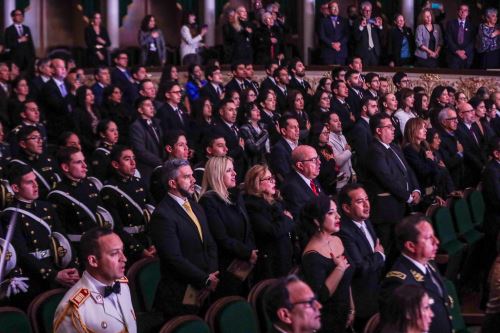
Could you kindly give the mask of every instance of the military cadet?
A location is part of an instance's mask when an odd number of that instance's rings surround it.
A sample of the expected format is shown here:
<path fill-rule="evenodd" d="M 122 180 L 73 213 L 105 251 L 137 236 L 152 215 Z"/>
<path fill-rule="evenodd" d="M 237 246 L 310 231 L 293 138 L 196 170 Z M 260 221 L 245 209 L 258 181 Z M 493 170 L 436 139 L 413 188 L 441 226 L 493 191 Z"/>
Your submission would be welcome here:
<path fill-rule="evenodd" d="M 11 148 L 12 154 L 15 155 L 18 153 L 19 149 L 17 138 L 18 134 L 21 129 L 25 127 L 30 126 L 36 127 L 42 137 L 43 141 L 43 148 L 44 152 L 46 152 L 48 139 L 47 138 L 47 131 L 45 126 L 40 120 L 40 111 L 38 106 L 35 100 L 31 99 L 27 99 L 27 100 L 23 102 L 23 108 L 20 113 L 21 123 L 12 130 L 9 135 L 9 141 Z"/>
<path fill-rule="evenodd" d="M 68 242 L 64 237 L 59 219 L 49 203 L 39 200 L 39 192 L 36 176 L 29 166 L 22 164 L 14 168 L 9 169 L 8 178 L 15 196 L 14 203 L 2 212 L 1 219 L 4 230 L 6 230 L 12 215 L 17 212 L 17 219 L 11 242 L 17 253 L 18 264 L 26 276 L 29 276 L 29 289 L 23 298 L 18 300 L 14 305 L 25 309 L 33 297 L 44 291 L 59 286 L 71 287 L 79 278 L 79 274 L 76 268 L 77 263 L 72 256 L 72 252 Z M 54 242 L 60 243 L 53 247 Z"/>
<path fill-rule="evenodd" d="M 452 331 L 452 320 L 450 307 L 453 305 L 444 285 L 441 275 L 432 263 L 437 251 L 439 242 L 435 235 L 431 224 L 425 216 L 417 214 L 405 218 L 396 226 L 396 240 L 401 253 L 382 282 L 380 295 L 381 307 L 384 307 L 384 302 L 389 299 L 392 292 L 396 287 L 406 284 L 418 285 L 423 286 L 427 293 L 434 301 L 432 308 L 434 315 L 429 333 L 447 333 Z"/>
<path fill-rule="evenodd" d="M 118 142 L 119 136 L 119 132 L 116 123 L 108 119 L 104 119 L 99 122 L 97 126 L 97 132 L 100 138 L 100 145 L 93 153 L 90 159 L 90 174 L 98 179 L 102 182 L 108 178 L 108 173 L 110 165 L 110 160 L 109 156 L 114 145 Z"/>
<path fill-rule="evenodd" d="M 53 322 L 54 332 L 58 333 L 119 332 L 137 333 L 136 319 L 132 304 L 128 281 L 124 276 L 127 259 L 124 254 L 123 244 L 119 236 L 107 228 L 94 228 L 85 233 L 82 237 L 80 252 L 85 263 L 86 270 L 82 273 L 82 278 L 67 292 L 57 307 Z"/>
<path fill-rule="evenodd" d="M 131 148 L 121 145 L 116 145 L 111 152 L 110 156 L 112 169 L 111 176 L 107 181 L 101 191 L 101 195 L 105 208 L 109 210 L 112 215 L 117 217 L 114 224 L 114 230 L 121 238 L 125 244 L 125 252 L 132 262 L 143 257 L 152 257 L 156 254 L 156 250 L 150 240 L 147 234 L 147 229 L 153 208 L 151 204 L 151 200 L 143 180 L 134 176 L 136 168 L 135 156 Z"/>
<path fill-rule="evenodd" d="M 59 164 L 64 176 L 61 182 L 57 184 L 56 188 L 48 194 L 48 200 L 52 203 L 58 214 L 63 221 L 68 237 L 74 244 L 75 248 L 79 248 L 78 244 L 83 233 L 96 226 L 105 226 L 111 222 L 109 217 L 105 210 L 103 210 L 99 195 L 99 191 L 93 183 L 87 179 L 87 167 L 83 153 L 77 147 L 61 147 L 57 154 Z"/>
<path fill-rule="evenodd" d="M 36 177 L 38 185 L 39 197 L 44 200 L 49 191 L 52 190 L 61 179 L 58 173 L 57 166 L 53 158 L 43 152 L 44 140 L 39 130 L 33 126 L 27 126 L 22 128 L 18 132 L 18 142 L 20 149 L 19 153 L 10 161 L 8 167 L 17 167 L 21 165 L 27 165 L 31 167 Z"/>

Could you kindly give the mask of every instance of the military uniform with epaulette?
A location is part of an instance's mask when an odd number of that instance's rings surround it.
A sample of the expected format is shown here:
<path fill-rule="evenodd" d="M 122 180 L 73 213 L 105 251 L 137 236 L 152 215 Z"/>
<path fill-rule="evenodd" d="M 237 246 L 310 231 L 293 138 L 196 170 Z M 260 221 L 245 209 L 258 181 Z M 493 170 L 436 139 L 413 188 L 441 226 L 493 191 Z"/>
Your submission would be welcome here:
<path fill-rule="evenodd" d="M 19 146 L 17 136 L 20 130 L 28 126 L 36 128 L 40 134 L 43 140 L 43 151 L 46 152 L 47 150 L 47 146 L 48 140 L 46 127 L 42 123 L 32 124 L 26 124 L 24 122 L 12 129 L 8 136 L 8 140 L 10 144 L 11 148 L 12 155 L 17 155 L 21 149 Z"/>
<path fill-rule="evenodd" d="M 451 309 L 454 305 L 452 299 L 448 294 L 444 285 L 441 275 L 433 265 L 429 263 L 426 268 L 426 272 L 424 272 L 405 256 L 401 255 L 395 262 L 390 270 L 386 275 L 382 282 L 381 287 L 380 299 L 382 308 L 387 300 L 389 300 L 391 294 L 394 289 L 401 285 L 418 285 L 424 288 L 430 298 L 434 299 L 434 303 L 431 306 L 434 316 L 428 333 L 445 333 L 452 332 L 452 322 Z"/>
<path fill-rule="evenodd" d="M 43 200 L 45 199 L 49 191 L 53 189 L 61 179 L 59 175 L 57 166 L 53 158 L 45 154 L 39 155 L 28 155 L 23 151 L 21 151 L 16 157 L 11 160 L 8 167 L 14 167 L 17 165 L 27 165 L 31 167 L 36 176 L 39 192 L 39 198 Z"/>
<path fill-rule="evenodd" d="M 110 155 L 113 145 L 103 142 L 92 154 L 89 165 L 90 165 L 90 175 L 97 178 L 103 182 L 108 176 L 108 170 L 110 166 Z"/>
<path fill-rule="evenodd" d="M 101 200 L 99 196 L 99 191 L 95 185 L 91 181 L 86 178 L 77 181 L 64 177 L 62 181 L 48 194 L 48 199 L 52 204 L 59 216 L 66 231 L 68 239 L 72 242 L 75 248 L 79 248 L 79 242 L 81 237 L 84 232 L 97 226 L 106 226 L 111 227 L 109 223 L 100 213 Z"/>
<path fill-rule="evenodd" d="M 151 245 L 151 241 L 148 235 L 148 226 L 151 216 L 153 206 L 151 205 L 152 201 L 143 180 L 136 177 L 123 177 L 115 173 L 107 182 L 105 186 L 101 189 L 101 195 L 105 208 L 109 210 L 113 215 L 117 217 L 114 227 L 114 231 L 119 235 L 124 243 L 125 251 L 130 262 L 137 260 L 141 257 L 143 250 Z"/>
<path fill-rule="evenodd" d="M 72 252 L 70 248 L 62 248 L 56 244 L 55 235 L 64 235 L 59 218 L 51 206 L 48 202 L 36 200 L 31 203 L 20 201 L 16 199 L 11 206 L 5 209 L 1 214 L 1 220 L 4 230 L 6 230 L 12 215 L 17 209 L 17 218 L 11 242 L 14 247 L 17 254 L 18 265 L 29 279 L 28 302 L 35 296 L 42 292 L 58 286 L 55 280 L 58 272 L 63 268 L 78 268 L 77 258 L 72 256 Z M 66 262 L 63 267 L 58 267 L 56 261 L 60 263 L 62 258 Z"/>
<path fill-rule="evenodd" d="M 137 327 L 135 313 L 132 304 L 130 292 L 126 277 L 116 281 L 112 288 L 107 287 L 87 272 L 84 272 L 81 278 L 65 295 L 57 307 L 53 324 L 54 332 L 59 333 L 88 333 L 92 332 L 133 333 L 137 333 Z"/>

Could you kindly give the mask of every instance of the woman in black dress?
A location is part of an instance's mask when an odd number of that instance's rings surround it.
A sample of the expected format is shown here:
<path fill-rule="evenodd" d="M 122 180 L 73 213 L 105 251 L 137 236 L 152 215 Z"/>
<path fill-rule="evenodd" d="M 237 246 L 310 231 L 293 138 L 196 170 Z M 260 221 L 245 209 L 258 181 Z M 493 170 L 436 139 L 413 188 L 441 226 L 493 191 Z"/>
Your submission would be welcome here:
<path fill-rule="evenodd" d="M 82 150 L 86 155 L 91 153 L 96 148 L 97 126 L 101 118 L 99 110 L 94 103 L 95 99 L 91 89 L 85 85 L 77 89 L 76 100 L 76 107 L 72 114 L 73 128 L 75 129 L 75 133 L 78 134 L 82 142 Z"/>
<path fill-rule="evenodd" d="M 84 32 L 85 36 L 85 42 L 87 46 L 88 62 L 89 66 L 93 67 L 97 67 L 101 65 L 107 66 L 109 54 L 107 49 L 111 44 L 106 28 L 101 24 L 102 22 L 101 13 L 94 13 L 91 20 L 90 24 L 86 27 Z"/>
<path fill-rule="evenodd" d="M 318 297 L 318 301 L 323 305 L 321 322 L 323 326 L 319 332 L 325 332 L 339 333 L 346 332 L 346 328 L 352 325 L 354 318 L 354 305 L 351 294 L 350 286 L 354 270 L 353 270 L 344 254 L 344 247 L 340 238 L 334 235 L 340 230 L 340 216 L 337 211 L 337 204 L 327 196 L 320 195 L 304 207 L 301 214 L 301 221 L 305 232 L 310 238 L 303 252 L 301 271 L 305 280 Z"/>
<path fill-rule="evenodd" d="M 292 267 L 292 259 L 293 251 L 291 237 L 291 233 L 294 226 L 292 214 L 283 208 L 283 202 L 276 187 L 275 179 L 268 167 L 264 165 L 256 165 L 249 169 L 245 177 L 245 204 L 253 229 L 260 258 L 256 265 L 255 278 L 255 282 L 266 279 L 282 277 L 288 274 Z"/>

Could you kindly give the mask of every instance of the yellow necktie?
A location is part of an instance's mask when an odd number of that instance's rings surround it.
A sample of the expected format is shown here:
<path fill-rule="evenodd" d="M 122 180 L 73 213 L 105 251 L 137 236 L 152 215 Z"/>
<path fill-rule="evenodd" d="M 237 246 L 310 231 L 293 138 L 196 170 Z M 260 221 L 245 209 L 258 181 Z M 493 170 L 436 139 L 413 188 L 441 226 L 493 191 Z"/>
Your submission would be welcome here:
<path fill-rule="evenodd" d="M 186 200 L 182 205 L 186 211 L 186 212 L 194 223 L 197 229 L 201 240 L 203 241 L 203 238 L 202 229 L 199 221 L 194 213 L 188 200 Z"/>

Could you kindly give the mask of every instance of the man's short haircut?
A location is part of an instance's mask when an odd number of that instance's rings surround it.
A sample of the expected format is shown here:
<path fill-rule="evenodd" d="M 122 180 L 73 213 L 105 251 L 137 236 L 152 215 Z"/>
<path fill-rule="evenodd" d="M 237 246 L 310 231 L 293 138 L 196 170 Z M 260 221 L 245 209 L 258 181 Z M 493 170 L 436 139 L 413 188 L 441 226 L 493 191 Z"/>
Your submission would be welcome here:
<path fill-rule="evenodd" d="M 162 184 L 163 184 L 169 188 L 168 181 L 177 178 L 179 174 L 179 169 L 182 167 L 186 166 L 190 166 L 190 165 L 189 161 L 182 159 L 170 159 L 165 162 L 161 168 L 161 180 Z"/>
<path fill-rule="evenodd" d="M 272 61 L 268 61 L 265 65 L 265 70 L 270 70 L 273 66 L 274 65 L 278 65 L 279 67 L 279 62 L 276 60 L 270 60 Z"/>
<path fill-rule="evenodd" d="M 38 104 L 36 100 L 33 98 L 29 97 L 23 102 L 22 103 L 23 106 L 21 111 L 19 112 L 23 112 L 26 111 L 27 104 L 31 103 L 35 103 L 38 107 Z"/>
<path fill-rule="evenodd" d="M 122 145 L 114 145 L 111 151 L 109 157 L 111 162 L 112 161 L 119 162 L 120 159 L 123 152 L 127 150 L 132 150 L 132 148 L 128 146 Z"/>
<path fill-rule="evenodd" d="M 145 66 L 139 65 L 135 65 L 137 66 L 133 66 L 130 71 L 131 73 L 131 75 L 137 74 L 139 72 L 141 68 L 146 68 Z"/>
<path fill-rule="evenodd" d="M 286 128 L 288 125 L 288 121 L 294 119 L 298 121 L 297 117 L 289 113 L 284 113 L 282 117 L 280 117 L 278 121 L 280 129 L 282 128 Z"/>
<path fill-rule="evenodd" d="M 341 66 L 335 66 L 331 71 L 331 76 L 332 80 L 334 80 L 339 76 L 341 71 L 346 71 L 345 67 Z"/>
<path fill-rule="evenodd" d="M 203 137 L 202 144 L 202 154 L 206 154 L 206 151 L 208 147 L 212 147 L 212 146 L 217 139 L 224 138 L 224 134 L 219 131 L 213 131 L 213 133 L 208 134 Z"/>
<path fill-rule="evenodd" d="M 358 189 L 364 189 L 363 185 L 359 183 L 347 183 L 341 190 L 338 196 L 338 205 L 341 209 L 343 204 L 351 205 L 352 200 L 350 196 L 350 193 Z"/>
<path fill-rule="evenodd" d="M 150 79 L 144 79 L 140 81 L 139 86 L 139 90 L 144 90 L 144 84 L 149 82 L 153 83 L 154 82 Z"/>
<path fill-rule="evenodd" d="M 373 79 L 381 77 L 380 76 L 380 75 L 376 73 L 372 72 L 370 72 L 365 75 L 365 82 L 370 83 L 371 83 Z"/>
<path fill-rule="evenodd" d="M 17 140 L 18 142 L 26 140 L 32 133 L 36 131 L 39 132 L 39 130 L 37 127 L 33 126 L 25 126 L 21 128 L 17 134 Z"/>
<path fill-rule="evenodd" d="M 39 68 L 44 65 L 50 65 L 51 61 L 51 59 L 47 57 L 39 59 L 37 63 L 37 67 Z"/>
<path fill-rule="evenodd" d="M 110 69 L 106 66 L 101 66 L 103 65 L 96 67 L 93 72 L 94 77 L 95 76 L 98 76 L 101 72 L 105 70 L 109 70 Z"/>
<path fill-rule="evenodd" d="M 144 96 L 140 95 L 136 100 L 135 103 L 135 107 L 137 111 L 144 103 L 144 102 L 149 101 L 153 102 L 151 98 Z"/>
<path fill-rule="evenodd" d="M 407 74 L 404 72 L 403 72 L 400 71 L 395 73 L 392 79 L 394 84 L 400 84 L 401 80 L 406 77 L 407 77 Z"/>
<path fill-rule="evenodd" d="M 231 62 L 230 70 L 233 72 L 237 70 L 238 66 L 243 65 L 246 67 L 246 63 L 243 61 L 236 61 L 232 63 Z"/>
<path fill-rule="evenodd" d="M 77 154 L 75 153 L 81 152 L 78 148 L 71 146 L 62 146 L 64 147 L 60 147 L 58 151 L 57 150 L 56 158 L 59 164 L 60 165 L 64 163 L 64 164 L 68 164 L 71 160 L 72 155 Z"/>
<path fill-rule="evenodd" d="M 372 134 L 375 135 L 377 127 L 378 128 L 380 128 L 381 124 L 383 119 L 391 119 L 389 115 L 381 113 L 377 113 L 370 118 L 370 129 Z"/>
<path fill-rule="evenodd" d="M 287 71 L 288 74 L 288 69 L 284 66 L 282 65 L 280 66 L 274 70 L 273 74 L 273 78 L 275 78 L 275 79 L 279 77 L 280 76 L 280 72 L 283 70 Z"/>
<path fill-rule="evenodd" d="M 345 78 L 346 82 L 350 77 L 356 74 L 360 74 L 361 73 L 357 70 L 356 70 L 350 68 L 346 71 Z"/>
<path fill-rule="evenodd" d="M 410 215 L 402 219 L 400 223 L 396 224 L 395 230 L 396 244 L 401 252 L 402 251 L 406 242 L 409 241 L 415 243 L 417 242 L 420 232 L 417 228 L 418 224 L 423 222 L 427 222 L 432 225 L 429 219 L 424 215 L 420 213 L 416 213 L 418 214 Z"/>
<path fill-rule="evenodd" d="M 113 53 L 113 59 L 115 59 L 119 58 L 120 55 L 124 54 L 128 56 L 128 54 L 125 50 L 121 49 L 118 50 Z"/>
<path fill-rule="evenodd" d="M 99 240 L 100 238 L 114 233 L 112 229 L 108 228 L 100 227 L 94 227 L 83 234 L 81 238 L 80 245 L 80 251 L 81 261 L 88 265 L 88 259 L 87 261 L 88 256 L 93 255 L 99 259 L 101 254 L 100 251 Z"/>
<path fill-rule="evenodd" d="M 19 11 L 19 13 L 20 11 L 23 16 L 24 14 L 24 10 L 19 8 L 17 8 L 13 10 L 10 13 L 11 18 L 12 18 L 16 15 L 14 14 Z"/>
<path fill-rule="evenodd" d="M 272 323 L 279 323 L 279 318 L 277 312 L 280 308 L 284 308 L 291 309 L 292 305 L 290 301 L 290 297 L 288 289 L 288 285 L 292 283 L 300 282 L 301 280 L 295 275 L 289 275 L 281 278 L 270 286 L 266 291 L 264 295 L 265 312 Z"/>
<path fill-rule="evenodd" d="M 164 84 L 165 93 L 169 93 L 171 91 L 173 87 L 177 85 L 178 87 L 179 85 L 180 84 L 174 81 L 169 81 Z"/>
<path fill-rule="evenodd" d="M 292 70 L 295 70 L 296 65 L 300 62 L 302 62 L 302 60 L 298 58 L 293 58 L 290 62 L 288 66 L 288 69 L 289 73 L 292 73 Z"/>
<path fill-rule="evenodd" d="M 349 65 L 353 64 L 355 59 L 361 59 L 362 61 L 362 57 L 359 55 L 352 55 L 354 56 L 350 56 L 347 61 L 348 66 Z"/>
<path fill-rule="evenodd" d="M 228 96 L 225 98 L 220 102 L 218 112 L 220 112 L 220 111 L 225 109 L 227 105 L 227 104 L 231 103 L 235 103 L 234 102 L 231 98 L 228 97 L 230 96 Z"/>
<path fill-rule="evenodd" d="M 338 90 L 340 86 L 340 84 L 346 84 L 345 81 L 341 80 L 334 80 L 331 85 L 331 89 L 334 90 L 334 89 Z"/>
<path fill-rule="evenodd" d="M 177 142 L 181 136 L 182 136 L 186 137 L 186 133 L 182 130 L 180 130 L 175 129 L 167 132 L 165 136 L 165 141 L 164 139 L 165 146 L 169 146 L 173 147 Z"/>
<path fill-rule="evenodd" d="M 371 96 L 364 96 L 361 101 L 361 105 L 362 107 L 364 106 L 368 106 L 368 104 L 370 101 L 374 101 L 376 102 L 379 100 L 375 97 Z"/>
<path fill-rule="evenodd" d="M 213 66 L 208 66 L 205 70 L 205 75 L 208 79 L 209 77 L 213 78 L 213 75 L 215 71 L 220 70 L 220 68 L 216 66 L 212 65 Z"/>
<path fill-rule="evenodd" d="M 9 167 L 8 166 L 6 177 L 11 185 L 13 184 L 20 185 L 21 180 L 23 176 L 33 171 L 33 169 L 28 165 L 22 165 L 16 164 Z"/>
<path fill-rule="evenodd" d="M 383 76 L 379 76 L 379 81 L 383 81 L 388 82 L 389 81 L 387 77 Z"/>

